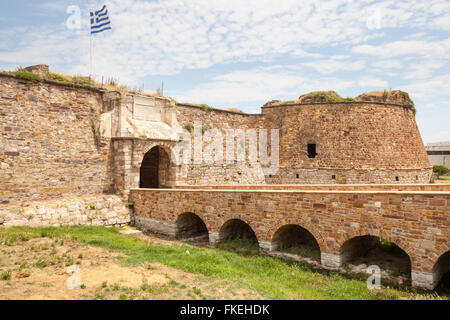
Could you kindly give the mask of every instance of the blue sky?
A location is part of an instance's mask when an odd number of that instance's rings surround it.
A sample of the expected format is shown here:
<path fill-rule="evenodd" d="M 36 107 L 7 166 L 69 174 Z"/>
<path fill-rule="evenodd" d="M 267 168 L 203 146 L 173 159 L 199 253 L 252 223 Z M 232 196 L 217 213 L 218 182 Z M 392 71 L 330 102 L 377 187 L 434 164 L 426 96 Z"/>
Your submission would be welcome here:
<path fill-rule="evenodd" d="M 80 0 L 36 1 L 0 1 L 0 69 L 12 70 L 19 66 L 42 63 L 49 64 L 52 71 L 70 74 L 89 74 L 89 7 L 98 10 L 105 3 L 108 7 L 113 30 L 94 35 L 94 75 L 116 78 L 120 83 L 154 92 L 164 80 L 164 94 L 183 102 L 204 103 L 218 107 L 236 107 L 250 113 L 258 113 L 265 102 L 275 99 L 292 100 L 305 93 L 315 90 L 333 90 L 344 96 L 356 96 L 364 92 L 387 89 L 400 89 L 408 92 L 415 102 L 418 112 L 416 117 L 424 142 L 450 140 L 450 0 L 390 0 L 370 1 L 334 0 L 328 1 L 306 0 L 172 0 L 152 1 L 136 0 L 84 1 Z M 81 13 L 81 25 L 79 29 L 68 28 L 66 23 L 70 15 L 67 10 L 70 5 L 78 5 Z"/>

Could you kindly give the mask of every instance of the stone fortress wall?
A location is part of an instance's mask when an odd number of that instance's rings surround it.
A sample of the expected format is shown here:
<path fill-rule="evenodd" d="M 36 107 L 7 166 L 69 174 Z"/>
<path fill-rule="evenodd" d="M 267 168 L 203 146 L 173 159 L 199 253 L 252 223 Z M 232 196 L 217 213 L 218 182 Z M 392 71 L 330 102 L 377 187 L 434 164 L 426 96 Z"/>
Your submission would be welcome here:
<path fill-rule="evenodd" d="M 110 139 L 102 138 L 96 129 L 96 124 L 105 107 L 103 92 L 83 87 L 65 85 L 54 82 L 34 82 L 22 80 L 8 74 L 0 74 L 0 81 L 0 225 L 29 225 L 33 226 L 50 225 L 95 224 L 124 224 L 130 221 L 129 212 L 119 197 L 113 194 L 114 187 L 111 174 L 112 154 Z"/>
<path fill-rule="evenodd" d="M 172 160 L 182 131 L 193 128 L 197 121 L 206 129 L 202 134 L 203 152 L 213 142 L 212 135 L 219 131 L 225 137 L 228 129 L 268 129 L 267 153 L 271 152 L 270 129 L 279 129 L 279 171 L 272 175 L 264 174 L 261 163 L 249 163 L 248 158 L 241 162 L 206 163 L 168 164 L 159 174 L 160 186 L 193 185 L 273 184 L 428 183 L 431 176 L 431 168 L 415 120 L 410 100 L 401 95 L 386 101 L 372 95 L 362 95 L 364 101 L 332 103 L 313 101 L 310 94 L 290 103 L 273 101 L 263 106 L 261 114 L 249 114 L 181 103 L 168 98 L 116 92 L 46 80 L 39 82 L 23 80 L 9 73 L 1 73 L 0 78 L 0 125 L 2 132 L 0 143 L 0 201 L 3 212 L 12 210 L 19 219 L 10 218 L 9 221 L 23 221 L 24 211 L 20 208 L 30 204 L 35 213 L 40 205 L 32 203 L 62 198 L 67 199 L 104 194 L 127 196 L 130 189 L 139 187 L 140 171 L 144 156 L 154 146 L 162 147 L 161 156 Z M 240 143 L 244 146 L 247 158 L 252 144 L 247 134 L 242 140 L 239 136 L 234 147 L 236 153 Z M 308 144 L 315 144 L 315 158 L 308 157 Z M 39 74 L 43 77 L 48 70 L 39 67 Z M 128 216 L 125 209 L 116 215 Z M 227 146 L 223 142 L 223 155 L 227 153 Z M 58 224 L 61 219 L 56 218 L 51 221 Z"/>
<path fill-rule="evenodd" d="M 280 170 L 278 174 L 266 179 L 268 183 L 290 184 L 309 183 L 345 184 L 350 183 L 384 184 L 393 183 L 429 183 L 431 175 L 430 164 L 411 108 L 407 105 L 367 101 L 369 102 L 321 103 L 308 103 L 285 105 L 279 105 L 263 107 L 263 114 L 266 124 L 281 128 L 280 141 Z M 315 144 L 317 155 L 313 158 L 309 158 L 307 152 L 308 144 Z"/>
<path fill-rule="evenodd" d="M 213 242 L 226 218 L 246 220 L 255 231 L 262 247 L 270 247 L 271 235 L 282 222 L 302 225 L 318 236 L 324 265 L 341 261 L 339 245 L 351 236 L 368 234 L 394 240 L 411 249 L 413 283 L 420 287 L 433 288 L 442 272 L 432 269 L 436 259 L 448 250 L 448 228 L 449 188 L 429 186 L 432 170 L 415 121 L 413 104 L 407 94 L 397 91 L 386 94 L 373 93 L 363 94 L 354 101 L 339 99 L 331 92 L 325 100 L 316 93 L 305 95 L 289 103 L 274 100 L 263 106 L 261 114 L 249 114 L 175 102 L 171 98 L 126 92 L 111 91 L 48 80 L 36 81 L 24 80 L 10 73 L 0 73 L 0 226 L 124 225 L 131 222 L 154 229 L 176 231 L 177 214 L 188 212 L 198 214 L 208 226 Z M 237 161 L 220 163 L 176 163 L 172 161 L 179 153 L 181 133 L 199 129 L 204 151 L 209 148 L 218 132 L 224 137 L 229 129 L 269 130 L 267 153 L 272 153 L 272 129 L 279 129 L 279 171 L 273 174 L 266 174 L 262 162 Z M 238 136 L 234 142 L 234 154 L 240 145 L 248 155 L 251 148 L 260 147 L 247 136 Z M 48 74 L 48 68 L 38 68 L 42 77 Z M 225 143 L 220 150 L 225 154 L 230 150 Z M 201 122 L 202 128 L 195 128 L 195 122 Z M 417 231 L 419 221 L 425 229 Z M 339 231 L 335 233 L 338 222 L 342 222 Z"/>

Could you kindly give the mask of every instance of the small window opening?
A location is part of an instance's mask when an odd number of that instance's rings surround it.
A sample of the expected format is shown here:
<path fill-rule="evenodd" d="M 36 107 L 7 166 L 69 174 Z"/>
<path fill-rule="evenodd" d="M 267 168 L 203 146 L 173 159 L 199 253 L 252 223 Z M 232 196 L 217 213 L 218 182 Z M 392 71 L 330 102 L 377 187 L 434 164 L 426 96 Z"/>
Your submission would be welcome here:
<path fill-rule="evenodd" d="M 335 180 L 336 179 L 336 175 L 332 175 L 332 179 Z"/>
<path fill-rule="evenodd" d="M 316 149 L 316 144 L 308 144 L 307 149 L 308 153 L 308 157 L 311 158 L 315 158 L 317 154 Z"/>
<path fill-rule="evenodd" d="M 299 179 L 299 174 L 296 174 L 296 178 Z"/>
<path fill-rule="evenodd" d="M 416 182 L 418 180 L 418 176 L 416 174 Z"/>
<path fill-rule="evenodd" d="M 399 177 L 397 175 L 395 178 L 396 181 L 399 181 Z"/>
<path fill-rule="evenodd" d="M 269 178 L 272 178 L 272 175 L 269 175 Z"/>

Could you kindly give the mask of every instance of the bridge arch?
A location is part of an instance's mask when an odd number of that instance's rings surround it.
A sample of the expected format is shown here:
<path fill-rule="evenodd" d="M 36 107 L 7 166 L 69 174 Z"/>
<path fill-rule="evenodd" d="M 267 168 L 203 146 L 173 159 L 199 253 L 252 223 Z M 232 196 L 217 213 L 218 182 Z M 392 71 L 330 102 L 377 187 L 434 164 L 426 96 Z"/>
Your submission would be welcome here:
<path fill-rule="evenodd" d="M 268 240 L 273 242 L 274 237 L 277 232 L 284 226 L 291 225 L 297 225 L 304 229 L 312 235 L 317 243 L 321 251 L 326 251 L 326 244 L 324 239 L 320 231 L 312 224 L 303 219 L 304 220 L 294 219 L 281 219 L 273 223 L 273 227 L 270 228 L 270 232 L 268 234 Z"/>
<path fill-rule="evenodd" d="M 279 228 L 274 234 L 272 238 L 272 250 L 283 251 L 289 252 L 300 255 L 300 256 L 309 257 L 320 261 L 320 247 L 316 239 L 313 234 L 306 229 L 297 224 L 288 224 Z"/>
<path fill-rule="evenodd" d="M 413 249 L 408 241 L 403 238 L 399 236 L 391 235 L 393 233 L 378 229 L 370 229 L 361 227 L 359 230 L 346 231 L 345 233 L 342 233 L 340 238 L 336 240 L 335 244 L 335 248 L 337 252 L 342 253 L 342 248 L 345 243 L 346 242 L 354 238 L 366 236 L 370 236 L 387 240 L 391 242 L 397 246 L 408 255 L 411 261 L 412 266 L 414 266 L 416 259 Z"/>
<path fill-rule="evenodd" d="M 406 278 L 411 279 L 412 262 L 411 255 L 404 249 L 402 245 L 398 245 L 398 239 L 391 239 L 369 234 L 364 234 L 348 238 L 340 247 L 341 262 L 344 264 L 349 263 L 355 264 L 378 265 L 382 270 L 391 272 L 395 276 L 401 275 Z"/>
<path fill-rule="evenodd" d="M 184 212 L 178 216 L 175 223 L 176 225 L 176 238 L 184 238 L 208 236 L 208 229 L 203 219 L 198 215 L 192 212 Z"/>
<path fill-rule="evenodd" d="M 432 271 L 433 281 L 435 285 L 439 285 L 444 276 L 448 275 L 450 272 L 450 250 L 448 250 L 448 251 L 442 254 L 437 260 L 433 267 Z M 450 277 L 445 277 L 448 278 Z"/>
<path fill-rule="evenodd" d="M 243 220 L 237 218 L 233 218 L 226 221 L 221 227 L 219 231 L 219 241 L 227 240 L 242 239 L 252 242 L 258 243 L 258 239 L 255 232 L 249 224 Z"/>

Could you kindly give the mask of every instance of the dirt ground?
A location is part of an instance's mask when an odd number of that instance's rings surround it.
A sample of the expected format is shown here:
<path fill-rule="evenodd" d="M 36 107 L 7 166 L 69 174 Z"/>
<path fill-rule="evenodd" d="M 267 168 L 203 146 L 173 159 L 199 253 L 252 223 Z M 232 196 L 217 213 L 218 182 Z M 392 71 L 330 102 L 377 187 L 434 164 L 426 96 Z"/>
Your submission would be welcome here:
<path fill-rule="evenodd" d="M 98 248 L 82 245 L 72 241 L 43 238 L 18 241 L 12 245 L 0 244 L 0 299 L 24 299 L 28 300 L 39 299 L 49 300 L 58 299 L 64 300 L 97 299 L 202 299 L 258 299 L 259 295 L 255 292 L 241 289 L 234 283 L 228 283 L 222 280 L 212 280 L 204 276 L 185 272 L 156 263 L 135 267 L 124 267 L 118 258 L 122 255 Z M 178 241 L 171 241 L 148 235 L 141 235 L 138 237 L 150 243 L 169 245 L 177 245 Z M 72 289 L 68 288 L 67 283 L 74 285 L 78 283 L 70 281 L 77 275 L 67 273 L 69 267 L 74 268 L 79 267 L 80 273 L 79 288 Z"/>

